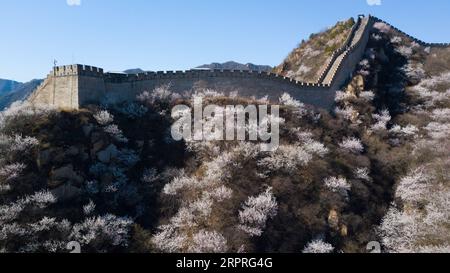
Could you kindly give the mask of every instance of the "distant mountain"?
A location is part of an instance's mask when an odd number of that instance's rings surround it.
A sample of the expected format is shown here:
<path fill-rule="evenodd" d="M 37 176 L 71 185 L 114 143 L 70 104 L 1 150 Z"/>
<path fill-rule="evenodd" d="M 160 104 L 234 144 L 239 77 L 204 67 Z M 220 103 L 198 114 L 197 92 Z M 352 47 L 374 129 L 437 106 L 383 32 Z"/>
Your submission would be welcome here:
<path fill-rule="evenodd" d="M 222 63 L 215 63 L 207 64 L 194 68 L 197 69 L 214 69 L 235 70 L 249 70 L 256 71 L 267 72 L 272 70 L 272 67 L 267 65 L 257 65 L 249 63 L 245 64 L 237 63 L 238 62 L 228 61 L 230 62 Z"/>
<path fill-rule="evenodd" d="M 1 96 L 10 92 L 18 88 L 22 85 L 22 83 L 11 80 L 0 79 L 0 96 Z"/>
<path fill-rule="evenodd" d="M 129 74 L 136 74 L 145 72 L 145 71 L 139 68 L 134 68 L 136 69 L 130 69 L 123 71 L 124 73 Z"/>
<path fill-rule="evenodd" d="M 32 81 L 25 83 L 19 83 L 17 84 L 15 89 L 10 90 L 9 92 L 5 92 L 0 94 L 0 110 L 3 110 L 14 102 L 18 100 L 23 100 L 27 98 L 39 85 L 42 81 L 43 80 L 32 80 Z"/>

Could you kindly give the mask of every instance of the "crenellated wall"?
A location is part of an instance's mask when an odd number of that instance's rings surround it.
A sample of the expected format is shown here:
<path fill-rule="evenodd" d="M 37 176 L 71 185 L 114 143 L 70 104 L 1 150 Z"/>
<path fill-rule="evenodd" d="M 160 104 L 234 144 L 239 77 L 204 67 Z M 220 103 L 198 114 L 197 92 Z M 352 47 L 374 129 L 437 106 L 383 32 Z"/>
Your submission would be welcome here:
<path fill-rule="evenodd" d="M 135 100 L 137 95 L 145 91 L 151 91 L 162 85 L 170 85 L 172 91 L 184 95 L 199 89 L 209 89 L 218 90 L 227 94 L 237 91 L 240 96 L 249 97 L 262 97 L 267 95 L 271 101 L 276 101 L 285 92 L 305 103 L 329 109 L 334 105 L 335 92 L 341 88 L 350 78 L 365 51 L 374 23 L 383 21 L 370 15 L 366 17 L 360 16 L 351 31 L 343 47 L 335 51 L 326 66 L 317 83 L 304 83 L 272 73 L 264 73 L 253 71 L 214 70 L 194 70 L 184 71 L 150 72 L 135 74 L 113 73 L 104 73 L 103 69 L 84 65 L 74 65 L 55 67 L 45 80 L 33 93 L 28 99 L 33 103 L 54 105 L 61 108 L 76 109 L 91 104 L 113 104 Z M 428 46 L 447 46 L 450 44 L 432 44 L 426 43 L 405 34 L 420 44 Z M 391 26 L 394 30 L 401 31 Z"/>
<path fill-rule="evenodd" d="M 357 65 L 361 60 L 365 52 L 366 47 L 370 37 L 370 33 L 373 26 L 375 20 L 371 15 L 362 19 L 358 30 L 356 31 L 355 36 L 351 44 L 343 54 L 340 62 L 336 64 L 337 68 L 333 72 L 332 79 L 333 79 L 330 83 L 333 89 L 337 89 L 341 88 L 344 83 L 351 77 Z"/>
<path fill-rule="evenodd" d="M 331 95 L 329 99 L 317 100 L 317 92 L 324 92 L 330 88 L 327 85 L 298 82 L 291 79 L 270 73 L 261 73 L 253 71 L 209 70 L 191 70 L 189 71 L 179 71 L 153 72 L 131 75 L 107 73 L 104 80 L 107 92 L 103 98 L 109 103 L 115 103 L 132 100 L 138 95 L 144 91 L 150 91 L 161 85 L 170 85 L 172 91 L 181 94 L 192 92 L 197 89 L 208 89 L 219 90 L 227 94 L 237 91 L 241 96 L 248 97 L 254 96 L 259 97 L 268 95 L 271 100 L 276 101 L 285 91 L 294 97 L 307 103 L 311 103 L 323 107 L 328 107 L 334 102 Z M 127 93 L 122 91 L 127 89 Z"/>
<path fill-rule="evenodd" d="M 37 104 L 46 104 L 55 105 L 62 108 L 75 109 L 90 104 L 97 104 L 101 103 L 114 104 L 133 100 L 144 91 L 151 91 L 162 85 L 170 85 L 172 91 L 183 95 L 198 89 L 208 89 L 219 90 L 227 94 L 237 91 L 239 95 L 246 97 L 260 97 L 268 95 L 269 99 L 275 101 L 285 92 L 290 94 L 295 98 L 307 103 L 327 108 L 331 107 L 334 96 L 328 85 L 300 82 L 272 73 L 249 71 L 217 70 L 201 70 L 154 72 L 148 72 L 136 74 L 110 73 L 104 73 L 101 68 L 79 65 L 56 67 L 48 76 L 41 86 L 30 96 L 29 100 Z"/>
<path fill-rule="evenodd" d="M 334 89 L 338 89 L 350 78 L 352 73 L 362 57 L 369 39 L 370 33 L 371 30 L 375 21 L 374 17 L 370 16 L 364 17 L 359 17 L 343 47 L 335 51 L 328 66 L 319 79 L 319 82 L 330 85 Z"/>

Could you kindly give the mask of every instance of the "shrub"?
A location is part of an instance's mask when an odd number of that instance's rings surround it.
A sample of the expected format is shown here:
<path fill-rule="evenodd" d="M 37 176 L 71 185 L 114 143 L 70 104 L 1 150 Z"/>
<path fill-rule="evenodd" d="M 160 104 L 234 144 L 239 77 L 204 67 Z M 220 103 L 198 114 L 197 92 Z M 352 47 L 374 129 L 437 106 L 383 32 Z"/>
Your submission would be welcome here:
<path fill-rule="evenodd" d="M 386 109 L 384 110 L 382 110 L 381 113 L 377 114 L 373 114 L 372 116 L 375 120 L 376 122 L 373 126 L 372 124 L 371 130 L 376 131 L 386 130 L 387 128 L 388 123 L 391 121 L 391 116 L 388 110 Z"/>
<path fill-rule="evenodd" d="M 349 100 L 355 97 L 353 94 L 343 91 L 337 91 L 335 97 L 335 101 L 338 102 L 344 102 Z"/>
<path fill-rule="evenodd" d="M 382 22 L 377 22 L 374 24 L 374 28 L 378 29 L 380 32 L 385 33 L 389 33 L 391 31 L 391 27 L 388 25 Z"/>
<path fill-rule="evenodd" d="M 370 102 L 374 100 L 375 96 L 374 92 L 372 91 L 364 91 L 359 94 L 360 98 L 364 99 L 365 101 Z"/>
<path fill-rule="evenodd" d="M 106 110 L 104 110 L 97 112 L 94 116 L 95 120 L 96 118 L 97 123 L 103 126 L 105 126 L 111 124 L 114 120 L 114 116 L 111 114 Z"/>
<path fill-rule="evenodd" d="M 122 130 L 120 130 L 118 126 L 114 124 L 111 124 L 104 127 L 104 131 L 112 136 L 116 141 L 120 142 L 124 142 L 124 143 L 128 142 L 128 140 L 123 134 Z"/>
<path fill-rule="evenodd" d="M 0 182 L 2 180 L 7 182 L 16 178 L 20 176 L 22 172 L 26 167 L 26 165 L 19 163 L 15 163 L 13 164 L 7 165 L 1 168 L 0 169 L 0 178 L 1 178 Z"/>
<path fill-rule="evenodd" d="M 370 177 L 370 173 L 369 169 L 365 168 L 357 168 L 354 172 L 355 177 L 362 180 L 367 181 L 371 181 L 372 179 Z"/>
<path fill-rule="evenodd" d="M 166 104 L 171 103 L 177 99 L 179 99 L 181 96 L 170 91 L 170 85 L 163 85 L 156 88 L 151 92 L 145 91 L 136 97 L 141 102 L 146 103 L 150 105 L 161 104 Z"/>
<path fill-rule="evenodd" d="M 127 117 L 131 119 L 136 119 L 144 117 L 147 112 L 148 112 L 148 108 L 142 105 L 132 102 L 134 103 L 126 103 L 119 107 L 116 107 L 116 110 L 121 113 Z"/>

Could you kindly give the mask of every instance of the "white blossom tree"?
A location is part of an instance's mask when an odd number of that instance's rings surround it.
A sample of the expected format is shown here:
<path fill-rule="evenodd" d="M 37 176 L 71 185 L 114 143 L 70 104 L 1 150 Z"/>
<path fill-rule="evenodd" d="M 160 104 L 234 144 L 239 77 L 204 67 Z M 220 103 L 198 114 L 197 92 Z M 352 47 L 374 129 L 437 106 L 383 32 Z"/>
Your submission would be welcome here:
<path fill-rule="evenodd" d="M 245 203 L 239 213 L 239 221 L 240 223 L 239 228 L 251 236 L 260 236 L 266 226 L 266 221 L 275 217 L 277 213 L 278 205 L 276 199 L 273 195 L 272 188 L 269 187 L 266 191 L 258 196 L 254 197 L 250 197 Z"/>
<path fill-rule="evenodd" d="M 351 138 L 347 138 L 342 141 L 339 145 L 341 149 L 348 151 L 352 153 L 358 154 L 363 152 L 364 151 L 364 147 L 360 139 L 359 139 L 352 137 Z"/>
<path fill-rule="evenodd" d="M 303 253 L 307 253 L 322 254 L 331 253 L 334 251 L 334 247 L 331 244 L 327 243 L 320 239 L 319 239 L 311 241 L 305 248 L 304 247 Z"/>
<path fill-rule="evenodd" d="M 348 198 L 348 193 L 351 189 L 351 184 L 345 178 L 341 177 L 330 177 L 326 179 L 325 178 L 324 183 L 327 188 L 333 192 L 339 193 L 342 197 Z"/>

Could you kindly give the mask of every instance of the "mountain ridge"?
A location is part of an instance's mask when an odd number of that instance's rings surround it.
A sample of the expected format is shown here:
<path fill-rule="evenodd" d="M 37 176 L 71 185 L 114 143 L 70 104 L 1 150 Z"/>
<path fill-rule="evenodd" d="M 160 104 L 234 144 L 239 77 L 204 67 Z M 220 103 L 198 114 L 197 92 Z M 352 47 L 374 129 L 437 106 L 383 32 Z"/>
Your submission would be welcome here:
<path fill-rule="evenodd" d="M 234 70 L 247 70 L 264 72 L 268 72 L 274 69 L 270 66 L 266 65 L 257 65 L 252 63 L 248 63 L 244 64 L 233 61 L 229 61 L 224 63 L 219 63 L 215 62 L 210 64 L 205 64 L 197 67 L 194 69 L 213 69 Z"/>

